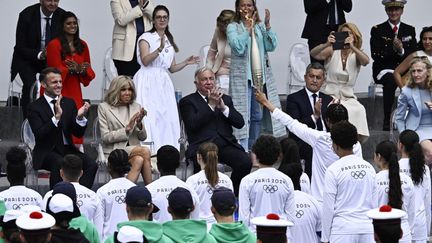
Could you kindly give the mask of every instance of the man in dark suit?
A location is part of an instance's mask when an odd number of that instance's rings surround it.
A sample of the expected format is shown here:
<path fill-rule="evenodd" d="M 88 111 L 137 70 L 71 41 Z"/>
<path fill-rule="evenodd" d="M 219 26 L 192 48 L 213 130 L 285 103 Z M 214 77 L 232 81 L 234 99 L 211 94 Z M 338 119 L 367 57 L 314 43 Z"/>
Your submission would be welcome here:
<path fill-rule="evenodd" d="M 62 16 L 65 11 L 58 7 L 59 0 L 40 0 L 40 3 L 25 8 L 19 15 L 16 31 L 16 42 L 13 55 L 11 70 L 11 81 L 13 81 L 18 73 L 23 81 L 22 96 L 23 115 L 26 117 L 27 107 L 30 101 L 30 93 L 32 85 L 36 82 L 36 74 L 46 67 L 46 58 L 45 47 L 52 38 L 56 37 Z"/>
<path fill-rule="evenodd" d="M 206 142 L 213 142 L 219 147 L 219 161 L 228 164 L 233 170 L 231 177 L 235 192 L 238 196 L 238 190 L 241 179 L 246 175 L 250 173 L 251 167 L 251 161 L 248 155 L 234 137 L 232 127 L 239 128 L 244 127 L 244 120 L 241 114 L 234 108 L 231 97 L 223 94 L 219 89 L 215 87 L 215 75 L 211 69 L 205 67 L 196 71 L 195 76 L 196 92 L 189 95 L 180 100 L 180 110 L 188 138 L 189 146 L 186 152 L 186 157 L 194 162 L 194 173 L 198 172 L 200 168 L 196 160 L 196 152 L 200 144 Z"/>
<path fill-rule="evenodd" d="M 373 61 L 373 76 L 375 83 L 383 85 L 383 99 L 384 113 L 383 130 L 387 132 L 390 128 L 390 118 L 394 101 L 395 92 L 397 85 L 394 79 L 393 74 L 394 69 L 410 54 L 416 50 L 416 45 L 415 28 L 411 26 L 401 22 L 401 18 L 406 0 L 383 0 L 382 3 L 384 4 L 388 19 L 387 21 L 378 25 L 372 27 L 370 43 Z"/>
<path fill-rule="evenodd" d="M 97 164 L 86 155 L 78 151 L 72 142 L 72 135 L 79 137 L 83 137 L 86 127 L 87 121 L 84 116 L 87 112 L 90 105 L 87 103 L 77 111 L 75 103 L 72 99 L 66 98 L 61 96 L 62 85 L 61 72 L 55 68 L 48 67 L 41 71 L 40 77 L 42 86 L 45 90 L 44 95 L 29 105 L 28 114 L 28 118 L 30 125 L 35 137 L 35 146 L 33 152 L 33 168 L 37 170 L 42 168 L 51 171 L 50 182 L 50 188 L 62 180 L 60 176 L 60 168 L 63 157 L 67 154 L 74 154 L 80 157 L 83 162 L 83 174 L 79 183 L 91 189 L 97 169 Z"/>
<path fill-rule="evenodd" d="M 286 108 L 285 112 L 298 121 L 305 124 L 309 127 L 317 130 L 326 131 L 325 120 L 324 115 L 329 104 L 334 98 L 319 91 L 322 85 L 325 81 L 325 68 L 319 63 L 315 62 L 308 65 L 304 76 L 306 87 L 292 94 L 288 95 L 286 103 Z M 305 172 L 311 179 L 312 173 L 312 147 L 290 132 L 289 136 L 295 140 L 299 146 L 300 158 L 305 160 Z"/>
<path fill-rule="evenodd" d="M 338 26 L 346 22 L 345 16 L 345 12 L 349 13 L 352 8 L 352 0 L 303 0 L 304 4 L 305 11 L 307 15 L 303 31 L 301 37 L 307 39 L 308 39 L 309 50 L 313 49 L 314 47 L 318 45 L 326 42 L 328 36 L 331 31 L 337 31 Z M 311 57 L 311 62 L 318 61 Z"/>

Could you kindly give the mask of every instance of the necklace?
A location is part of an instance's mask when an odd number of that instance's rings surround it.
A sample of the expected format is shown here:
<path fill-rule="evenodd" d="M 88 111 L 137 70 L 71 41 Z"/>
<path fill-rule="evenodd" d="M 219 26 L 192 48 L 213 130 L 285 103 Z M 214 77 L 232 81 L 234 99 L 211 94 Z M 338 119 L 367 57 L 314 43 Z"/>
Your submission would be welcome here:
<path fill-rule="evenodd" d="M 341 51 L 341 59 L 344 71 L 346 69 L 346 65 L 348 57 L 350 53 L 351 52 L 347 52 Z"/>

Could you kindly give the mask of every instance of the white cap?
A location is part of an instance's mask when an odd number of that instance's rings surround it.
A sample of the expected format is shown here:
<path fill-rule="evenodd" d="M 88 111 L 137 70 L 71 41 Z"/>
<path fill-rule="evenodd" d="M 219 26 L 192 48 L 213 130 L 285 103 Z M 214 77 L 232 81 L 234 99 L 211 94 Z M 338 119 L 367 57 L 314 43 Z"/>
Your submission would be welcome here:
<path fill-rule="evenodd" d="M 25 212 L 23 213 L 27 213 L 37 211 L 41 212 L 42 211 L 40 207 L 36 205 L 32 205 L 28 204 L 29 205 L 25 205 L 21 206 L 20 211 Z"/>
<path fill-rule="evenodd" d="M 268 214 L 268 215 L 260 217 L 256 217 L 251 220 L 251 223 L 258 226 L 277 227 L 290 227 L 295 225 L 291 222 L 286 220 L 280 219 L 280 217 L 276 214 Z"/>
<path fill-rule="evenodd" d="M 20 210 L 9 210 L 5 211 L 5 213 L 3 217 L 3 222 L 6 223 L 12 220 L 15 220 L 20 216 L 24 214 L 24 212 Z"/>
<path fill-rule="evenodd" d="M 135 227 L 127 225 L 125 225 L 120 228 L 117 235 L 117 240 L 122 243 L 131 242 L 144 242 L 144 239 L 143 232 L 139 229 Z"/>
<path fill-rule="evenodd" d="M 46 213 L 42 212 L 35 211 L 35 212 L 26 213 L 20 216 L 16 219 L 16 225 L 20 228 L 26 230 L 35 230 L 48 229 L 52 227 L 55 223 L 56 222 L 54 218 L 50 215 Z"/>
<path fill-rule="evenodd" d="M 379 220 L 398 219 L 403 217 L 407 214 L 403 210 L 392 208 L 388 205 L 384 205 L 379 208 L 376 208 L 368 211 L 367 214 L 368 217 L 375 220 Z"/>
<path fill-rule="evenodd" d="M 51 212 L 57 214 L 55 213 L 66 212 L 74 212 L 74 208 L 72 199 L 64 194 L 59 193 L 54 195 L 53 195 L 50 200 L 48 206 Z"/>

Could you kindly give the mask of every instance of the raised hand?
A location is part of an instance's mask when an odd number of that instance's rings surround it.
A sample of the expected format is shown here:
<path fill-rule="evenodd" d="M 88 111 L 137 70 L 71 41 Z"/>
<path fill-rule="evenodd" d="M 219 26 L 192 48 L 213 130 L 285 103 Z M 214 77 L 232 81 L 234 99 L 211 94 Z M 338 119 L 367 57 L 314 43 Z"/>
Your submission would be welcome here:
<path fill-rule="evenodd" d="M 90 104 L 88 102 L 84 102 L 84 105 L 78 110 L 77 114 L 77 118 L 78 120 L 82 120 L 83 118 L 87 113 L 90 108 Z"/>
<path fill-rule="evenodd" d="M 403 49 L 403 44 L 401 40 L 395 36 L 394 40 L 393 41 L 393 47 L 398 53 L 402 53 Z"/>
<path fill-rule="evenodd" d="M 321 98 L 318 98 L 315 103 L 314 106 L 314 112 L 313 114 L 316 120 L 320 118 L 321 114 L 322 100 Z"/>
<path fill-rule="evenodd" d="M 186 58 L 184 62 L 188 65 L 195 64 L 199 63 L 199 57 L 197 56 L 192 56 L 194 55 L 190 56 L 187 58 Z"/>
<path fill-rule="evenodd" d="M 350 44 L 348 45 L 352 48 L 354 45 L 354 38 L 351 36 L 349 36 L 345 39 L 344 44 Z"/>
<path fill-rule="evenodd" d="M 331 32 L 330 33 L 327 39 L 327 43 L 325 43 L 329 46 L 335 43 L 336 41 L 336 39 L 334 35 L 335 32 L 333 31 Z"/>
<path fill-rule="evenodd" d="M 55 110 L 54 108 L 55 112 L 55 116 L 56 120 L 60 120 L 62 113 L 62 109 L 60 104 L 61 104 L 62 95 L 59 95 L 58 100 L 57 98 L 55 105 L 54 103 Z"/>
<path fill-rule="evenodd" d="M 163 52 L 162 51 L 165 45 L 165 36 L 164 34 L 161 38 L 160 45 L 158 49 L 159 52 Z"/>
<path fill-rule="evenodd" d="M 73 74 L 78 73 L 78 72 L 80 68 L 78 64 L 73 60 L 67 59 L 66 58 L 65 63 L 68 69 L 69 73 Z"/>
<path fill-rule="evenodd" d="M 269 9 L 265 9 L 265 21 L 264 21 L 266 28 L 270 28 L 270 13 Z"/>
<path fill-rule="evenodd" d="M 130 130 L 132 130 L 134 126 L 137 121 L 139 114 L 140 116 L 140 111 L 136 113 L 130 118 L 130 120 L 128 124 L 127 124 L 125 128 L 126 134 L 129 134 Z"/>

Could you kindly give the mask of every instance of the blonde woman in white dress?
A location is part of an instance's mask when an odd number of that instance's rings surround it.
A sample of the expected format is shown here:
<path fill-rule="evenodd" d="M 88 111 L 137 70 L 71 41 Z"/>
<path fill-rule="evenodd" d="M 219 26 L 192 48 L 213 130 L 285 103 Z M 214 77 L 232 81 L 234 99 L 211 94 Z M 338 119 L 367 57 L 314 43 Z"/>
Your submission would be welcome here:
<path fill-rule="evenodd" d="M 354 93 L 354 89 L 361 66 L 366 66 L 369 62 L 369 57 L 361 50 L 362 42 L 362 36 L 356 25 L 349 23 L 345 23 L 338 27 L 338 32 L 348 32 L 348 36 L 345 40 L 345 44 L 343 50 L 333 50 L 333 45 L 336 41 L 333 31 L 331 32 L 326 43 L 319 45 L 311 50 L 311 56 L 316 59 L 325 61 L 325 67 L 327 71 L 326 80 L 321 89 L 323 93 L 330 95 L 339 100 L 348 110 L 348 114 L 349 122 L 356 126 L 359 136 L 359 141 L 365 141 L 369 135 L 366 113 L 364 106 L 358 102 Z"/>
<path fill-rule="evenodd" d="M 137 92 L 137 101 L 142 107 L 146 107 L 147 113 L 147 117 L 144 121 L 147 132 L 147 141 L 152 141 L 154 144 L 154 152 L 164 145 L 171 145 L 179 149 L 180 125 L 174 91 L 174 87 L 168 72 L 173 73 L 181 70 L 188 65 L 195 64 L 198 62 L 198 57 L 192 56 L 188 57 L 182 62 L 176 64 L 174 53 L 178 52 L 178 48 L 174 41 L 172 34 L 168 31 L 169 11 L 164 5 L 157 5 L 153 12 L 153 27 L 150 31 L 143 34 L 138 40 L 137 56 L 140 68 L 133 78 Z"/>

